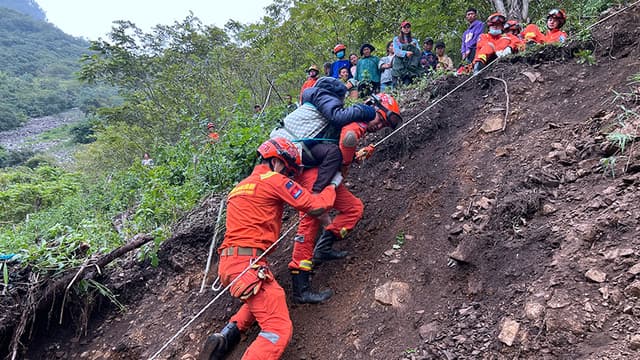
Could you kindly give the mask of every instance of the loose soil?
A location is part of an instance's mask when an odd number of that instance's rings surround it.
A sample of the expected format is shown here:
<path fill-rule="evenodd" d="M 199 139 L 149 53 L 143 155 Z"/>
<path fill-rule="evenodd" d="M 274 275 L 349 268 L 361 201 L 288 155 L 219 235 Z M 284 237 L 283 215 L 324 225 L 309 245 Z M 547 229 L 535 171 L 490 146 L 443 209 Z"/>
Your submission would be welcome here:
<path fill-rule="evenodd" d="M 640 124 L 640 89 L 628 79 L 640 71 L 640 12 L 633 9 L 597 27 L 590 43 L 559 48 L 548 47 L 529 57 L 499 62 L 422 116 L 412 119 L 435 99 L 461 83 L 465 78 L 449 78 L 428 89 L 405 92 L 401 97 L 403 117 L 412 123 L 378 147 L 374 156 L 349 174 L 347 186 L 365 202 L 365 215 L 354 232 L 336 246 L 352 253 L 345 261 L 323 264 L 313 275 L 313 288 L 332 288 L 336 293 L 325 305 L 289 305 L 295 333 L 282 359 L 639 359 L 640 297 L 640 156 L 634 141 Z M 103 279 L 117 294 L 127 309 L 121 313 L 102 300 L 87 327 L 77 331 L 78 316 L 65 317 L 63 326 L 40 324 L 34 330 L 25 359 L 147 359 L 216 295 L 211 291 L 198 294 L 208 246 L 213 231 L 218 201 L 209 198 L 177 227 L 173 238 L 163 245 L 158 269 L 126 258 Z M 225 294 L 161 354 L 160 359 L 192 359 L 207 334 L 220 328 L 240 304 Z M 283 288 L 291 289 L 286 266 L 292 249 L 289 236 L 269 258 Z M 487 133 L 480 129 L 487 119 L 504 117 L 507 101 L 503 82 L 488 77 L 505 79 L 509 91 L 509 111 L 505 130 Z M 598 64 L 591 66 L 580 64 L 573 54 L 585 46 L 594 50 Z M 380 297 L 385 284 L 392 282 L 401 290 L 393 302 Z M 229 358 L 238 360 L 258 330 L 251 330 Z M 605 135 L 615 131 L 630 134 L 624 150 Z M 284 228 L 292 225 L 296 214 L 287 213 Z M 373 143 L 385 133 L 368 138 Z"/>

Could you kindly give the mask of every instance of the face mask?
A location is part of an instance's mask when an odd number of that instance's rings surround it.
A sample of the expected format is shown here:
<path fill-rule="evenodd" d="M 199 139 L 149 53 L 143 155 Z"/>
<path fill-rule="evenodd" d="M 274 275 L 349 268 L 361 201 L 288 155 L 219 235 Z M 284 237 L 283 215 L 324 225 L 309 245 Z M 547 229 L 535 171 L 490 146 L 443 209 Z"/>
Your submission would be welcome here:
<path fill-rule="evenodd" d="M 489 34 L 494 35 L 498 35 L 502 34 L 502 30 L 493 28 L 489 30 Z"/>
<path fill-rule="evenodd" d="M 339 58 L 343 58 L 345 56 L 345 52 L 344 51 L 340 51 L 336 53 L 336 57 Z"/>

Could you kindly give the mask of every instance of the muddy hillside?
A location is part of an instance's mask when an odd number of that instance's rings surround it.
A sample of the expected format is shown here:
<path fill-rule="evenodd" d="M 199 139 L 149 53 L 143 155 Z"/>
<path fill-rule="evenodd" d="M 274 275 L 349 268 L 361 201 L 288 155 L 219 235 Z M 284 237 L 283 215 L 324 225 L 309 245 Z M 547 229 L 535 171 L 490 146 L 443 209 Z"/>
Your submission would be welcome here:
<path fill-rule="evenodd" d="M 402 93 L 400 97 L 404 118 L 411 123 L 379 146 L 374 156 L 349 174 L 347 186 L 365 202 L 365 216 L 352 234 L 336 246 L 351 252 L 347 260 L 323 264 L 313 275 L 313 288 L 333 288 L 336 294 L 325 305 L 289 305 L 295 332 L 283 359 L 640 359 L 640 150 L 636 144 L 640 117 L 640 11 L 635 8 L 598 25 L 589 41 L 560 48 L 548 47 L 525 57 L 498 62 L 418 118 L 417 114 L 468 78 L 451 77 L 425 89 Z M 103 300 L 90 318 L 81 312 L 68 314 L 60 327 L 46 311 L 23 343 L 28 344 L 27 359 L 138 359 L 150 357 L 216 295 L 211 290 L 199 295 L 200 283 L 217 212 L 217 199 L 210 199 L 179 225 L 173 238 L 162 246 L 159 268 L 125 259 L 102 277 L 126 307 L 122 312 Z M 220 328 L 240 304 L 225 294 L 161 353 L 160 359 L 192 359 L 207 333 Z M 292 247 L 289 236 L 270 257 L 274 271 L 286 291 L 291 287 L 286 267 Z M 254 329 L 229 358 L 240 359 L 249 342 L 258 334 Z M 576 54 L 582 49 L 593 50 L 594 59 Z M 294 213 L 287 214 L 285 229 L 293 223 Z M 385 134 L 377 134 L 370 142 L 381 139 Z"/>

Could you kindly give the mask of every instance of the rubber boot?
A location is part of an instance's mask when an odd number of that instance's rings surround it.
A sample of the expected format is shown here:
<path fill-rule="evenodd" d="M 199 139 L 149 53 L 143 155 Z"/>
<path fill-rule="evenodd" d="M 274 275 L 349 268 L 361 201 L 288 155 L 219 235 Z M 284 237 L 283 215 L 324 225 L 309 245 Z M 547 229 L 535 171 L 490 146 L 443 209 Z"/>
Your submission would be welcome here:
<path fill-rule="evenodd" d="M 324 230 L 322 234 L 315 245 L 313 261 L 314 265 L 319 265 L 325 261 L 336 260 L 345 258 L 349 253 L 346 251 L 339 251 L 332 248 L 333 244 L 337 239 L 335 234 L 330 231 Z"/>
<path fill-rule="evenodd" d="M 333 291 L 329 289 L 316 293 L 312 292 L 309 279 L 310 274 L 308 271 L 294 270 L 291 273 L 292 277 L 293 299 L 296 303 L 306 303 L 315 304 L 323 302 L 329 299 L 333 295 Z"/>
<path fill-rule="evenodd" d="M 235 322 L 230 322 L 218 333 L 214 333 L 207 338 L 200 354 L 197 360 L 223 360 L 233 347 L 239 343 L 241 336 L 240 332 Z"/>

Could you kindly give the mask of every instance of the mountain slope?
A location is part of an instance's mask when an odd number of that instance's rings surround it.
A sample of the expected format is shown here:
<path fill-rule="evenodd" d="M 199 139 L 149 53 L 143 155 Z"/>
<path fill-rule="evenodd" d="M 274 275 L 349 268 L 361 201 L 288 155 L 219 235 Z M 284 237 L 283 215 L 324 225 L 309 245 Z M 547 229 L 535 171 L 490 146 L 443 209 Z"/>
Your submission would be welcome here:
<path fill-rule="evenodd" d="M 640 73 L 640 30 L 636 26 L 640 13 L 631 10 L 599 26 L 589 46 L 595 49 L 596 66 L 578 64 L 574 47 L 546 48 L 528 58 L 499 62 L 377 148 L 376 155 L 349 175 L 349 186 L 365 203 L 365 217 L 348 239 L 337 245 L 353 252 L 346 261 L 324 264 L 314 275 L 314 288 L 332 287 L 337 294 L 323 305 L 290 305 L 295 331 L 283 359 L 566 359 L 637 358 L 638 270 L 640 259 L 640 160 L 634 145 L 639 123 L 638 85 L 629 79 Z M 179 232 L 161 249 L 161 266 L 155 270 L 145 264 L 127 263 L 113 270 L 111 283 L 128 307 L 125 313 L 104 313 L 88 324 L 87 335 L 77 340 L 69 328 L 37 332 L 28 358 L 105 358 L 132 359 L 149 357 L 215 295 L 197 295 L 217 205 L 216 199 L 209 199 L 199 211 L 205 221 L 185 235 Z M 195 353 L 208 332 L 221 327 L 239 303 L 225 295 L 163 353 L 162 358 L 187 359 Z M 428 106 L 431 93 L 414 91 L 402 94 L 403 116 L 407 122 Z M 269 258 L 285 290 L 290 288 L 286 267 L 290 253 L 289 239 Z M 398 298 L 397 306 L 381 305 L 375 291 L 391 280 L 411 290 Z M 488 76 L 507 81 L 509 109 L 505 131 L 486 133 L 480 130 L 486 119 L 503 116 L 507 100 L 503 83 Z M 465 78 L 449 78 L 430 91 L 439 97 L 462 82 Z M 626 151 L 608 134 L 629 134 Z M 248 342 L 244 340 L 230 358 L 239 359 Z M 450 254 L 459 260 L 453 269 L 446 265 Z M 293 213 L 288 215 L 285 229 L 292 224 Z"/>

